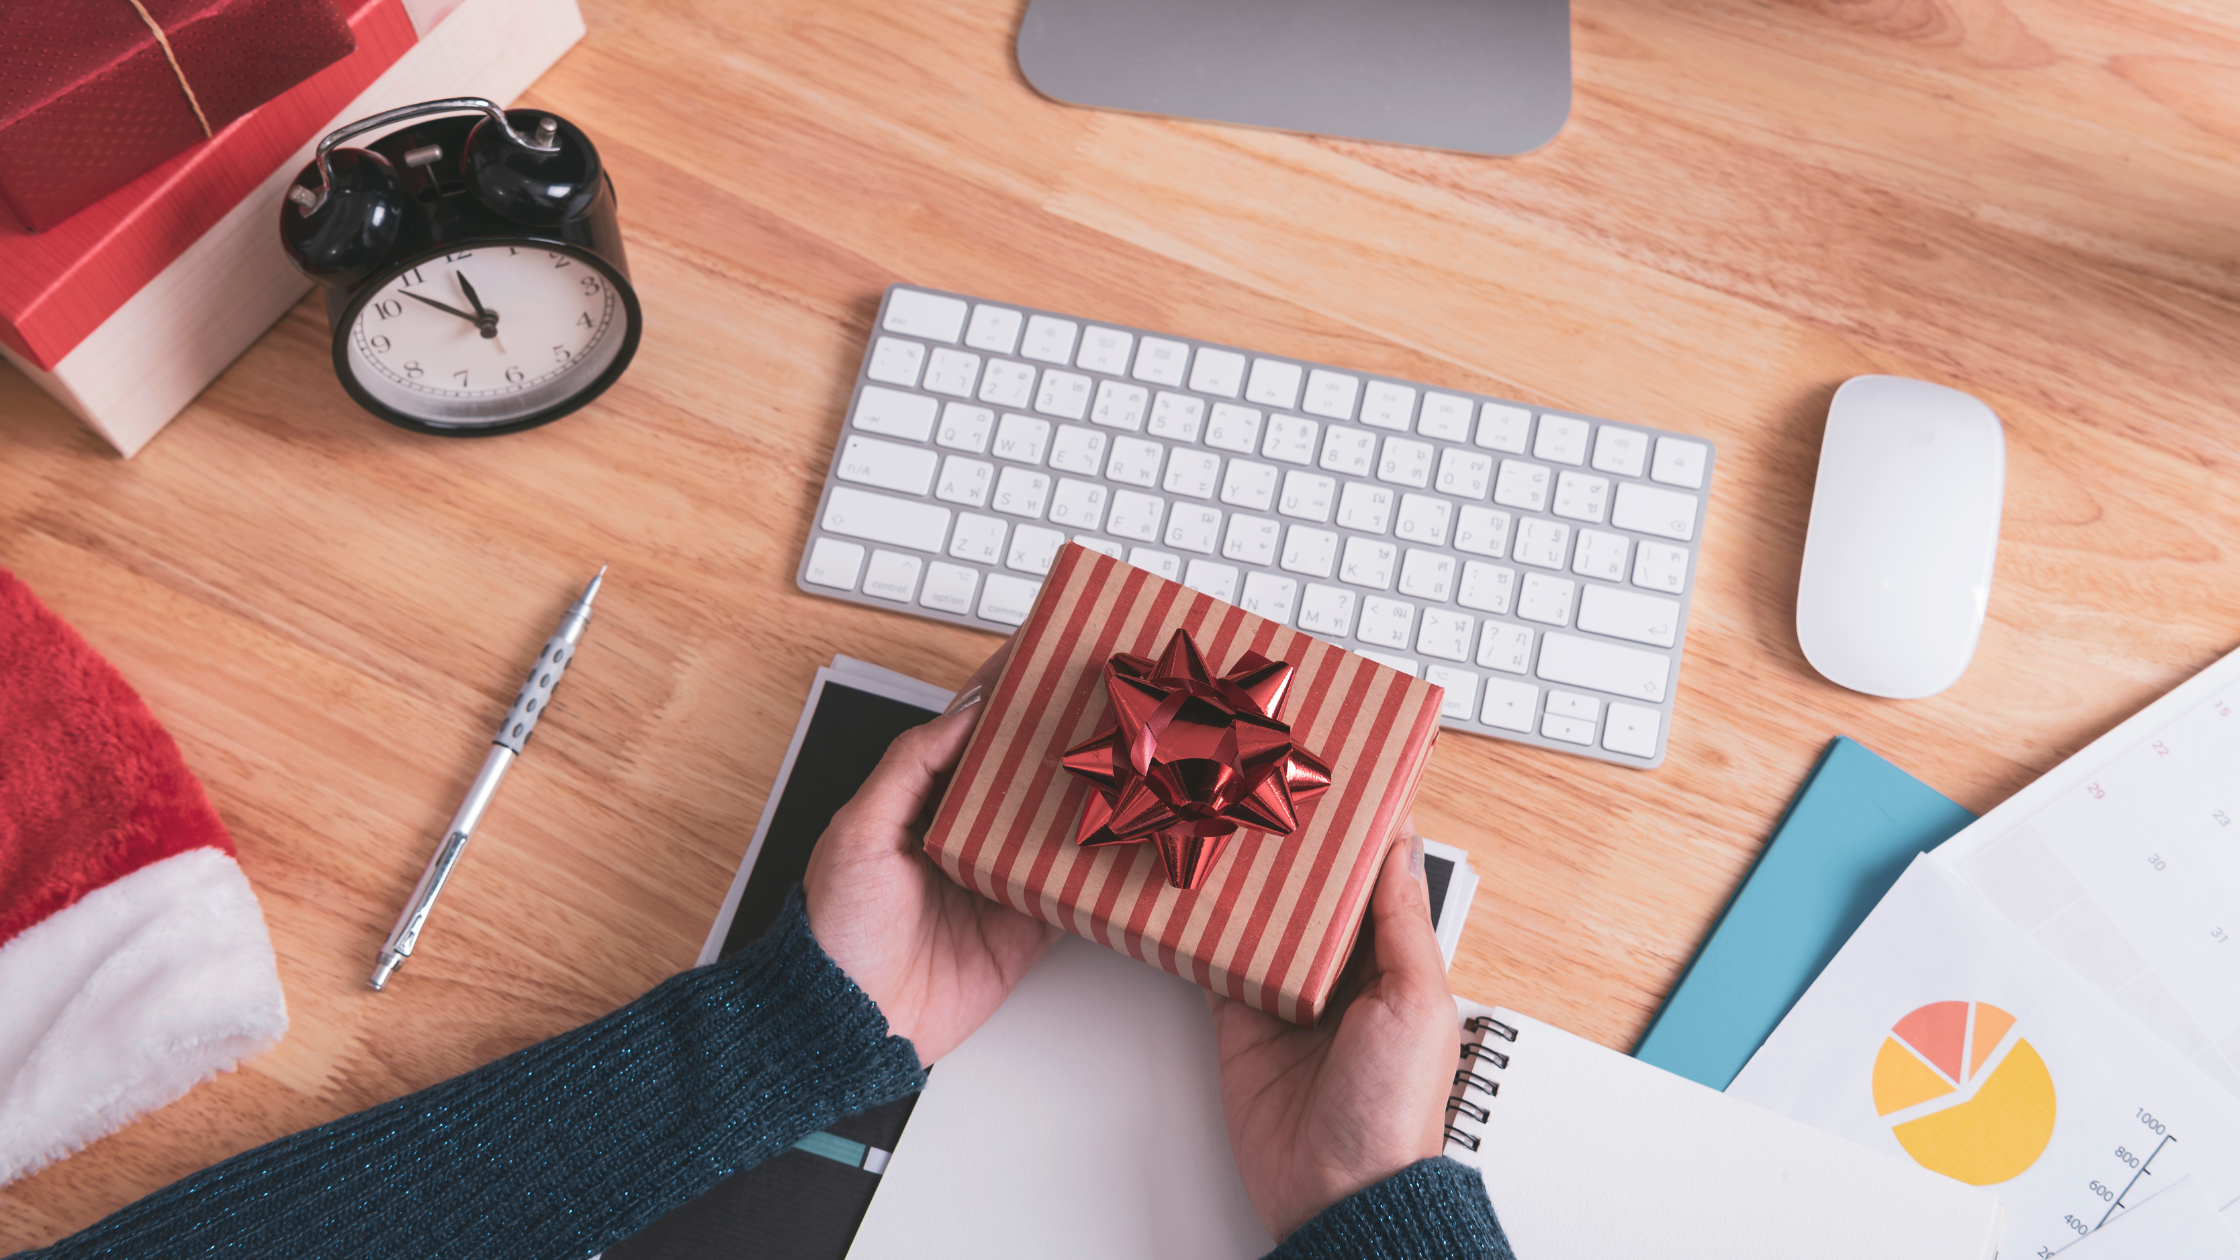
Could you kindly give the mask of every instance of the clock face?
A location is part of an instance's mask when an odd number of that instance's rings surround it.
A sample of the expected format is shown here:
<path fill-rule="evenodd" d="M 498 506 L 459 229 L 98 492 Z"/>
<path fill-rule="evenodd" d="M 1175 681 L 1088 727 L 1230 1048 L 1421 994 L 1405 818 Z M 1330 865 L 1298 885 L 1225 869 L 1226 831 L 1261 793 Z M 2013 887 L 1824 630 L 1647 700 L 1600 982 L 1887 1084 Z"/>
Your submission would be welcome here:
<path fill-rule="evenodd" d="M 424 425 L 467 431 L 507 425 L 596 391 L 631 337 L 630 306 L 611 275 L 582 255 L 537 244 L 481 244 L 430 257 L 391 275 L 358 303 L 339 362 L 369 399 Z"/>

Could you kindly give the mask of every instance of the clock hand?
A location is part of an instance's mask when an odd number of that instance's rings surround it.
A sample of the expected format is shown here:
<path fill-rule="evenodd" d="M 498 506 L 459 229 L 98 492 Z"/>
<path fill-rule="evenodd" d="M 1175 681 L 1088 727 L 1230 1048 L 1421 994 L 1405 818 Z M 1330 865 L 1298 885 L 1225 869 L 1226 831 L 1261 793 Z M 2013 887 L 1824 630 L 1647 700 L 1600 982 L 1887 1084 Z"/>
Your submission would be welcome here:
<path fill-rule="evenodd" d="M 478 317 L 444 303 L 404 290 L 402 295 L 410 298 L 478 325 L 483 323 Z"/>
<path fill-rule="evenodd" d="M 461 271 L 453 271 L 475 312 L 481 336 L 494 341 L 495 347 L 501 355 L 506 354 L 502 342 L 496 342 L 498 317 L 497 313 L 483 307 L 473 286 Z"/>

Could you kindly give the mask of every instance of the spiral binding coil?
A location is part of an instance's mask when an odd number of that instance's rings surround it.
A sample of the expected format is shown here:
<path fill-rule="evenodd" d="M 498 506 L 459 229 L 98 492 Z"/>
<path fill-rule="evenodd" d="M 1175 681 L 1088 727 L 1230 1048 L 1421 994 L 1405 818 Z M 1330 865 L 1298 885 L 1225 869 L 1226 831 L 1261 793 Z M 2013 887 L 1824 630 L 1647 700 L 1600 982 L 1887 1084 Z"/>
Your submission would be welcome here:
<path fill-rule="evenodd" d="M 1489 1121 L 1491 1112 L 1487 1106 L 1468 1097 L 1473 1090 L 1490 1099 L 1498 1094 L 1499 1082 L 1481 1073 L 1489 1067 L 1494 1070 L 1507 1069 L 1510 1056 L 1480 1041 L 1462 1042 L 1460 1056 L 1463 1066 L 1455 1073 L 1453 1084 L 1460 1088 L 1448 1100 L 1448 1122 L 1443 1126 L 1447 1141 L 1460 1145 L 1473 1153 L 1479 1150 L 1483 1138 L 1458 1128 L 1453 1122 L 1453 1117 L 1466 1117 L 1479 1124 Z M 1489 1016 L 1474 1016 L 1463 1024 L 1467 1032 L 1495 1037 L 1513 1043 L 1517 1040 L 1517 1029 Z"/>

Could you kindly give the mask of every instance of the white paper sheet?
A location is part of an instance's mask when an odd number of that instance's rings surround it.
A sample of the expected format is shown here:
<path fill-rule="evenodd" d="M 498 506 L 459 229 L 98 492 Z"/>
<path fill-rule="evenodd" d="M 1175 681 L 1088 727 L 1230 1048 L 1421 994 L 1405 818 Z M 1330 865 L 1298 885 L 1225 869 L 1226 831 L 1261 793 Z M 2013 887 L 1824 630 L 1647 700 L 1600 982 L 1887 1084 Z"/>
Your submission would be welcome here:
<path fill-rule="evenodd" d="M 1729 1093 L 1868 1146 L 1980 1184 L 1998 1194 L 2010 1212 L 2007 1257 L 2049 1257 L 2180 1177 L 2193 1175 L 2219 1206 L 2240 1198 L 2240 1102 L 2045 951 L 1940 862 L 1918 857 L 1731 1085 Z"/>
<path fill-rule="evenodd" d="M 2188 1177 L 2114 1219 L 2104 1228 L 2079 1241 L 2063 1252 L 2063 1260 L 2240 1260 L 2240 1239 L 2215 1209 L 2197 1179 Z"/>

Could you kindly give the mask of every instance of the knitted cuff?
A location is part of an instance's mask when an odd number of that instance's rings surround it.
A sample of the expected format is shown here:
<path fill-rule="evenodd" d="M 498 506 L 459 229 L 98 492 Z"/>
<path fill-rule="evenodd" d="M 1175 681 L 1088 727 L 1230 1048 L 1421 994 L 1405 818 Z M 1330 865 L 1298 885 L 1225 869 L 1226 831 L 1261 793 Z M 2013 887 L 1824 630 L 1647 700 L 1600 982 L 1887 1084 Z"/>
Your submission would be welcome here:
<path fill-rule="evenodd" d="M 909 1041 L 892 1035 L 876 1006 L 816 944 L 797 889 L 765 938 L 721 963 L 682 973 L 609 1016 L 427 1089 L 257 1148 L 175 1183 L 33 1257 L 307 1257 L 428 1254 L 482 1260 L 539 1260 L 592 1254 L 839 1117 L 919 1090 L 925 1079 Z"/>
<path fill-rule="evenodd" d="M 1478 1171 L 1444 1156 L 1421 1161 L 1330 1206 L 1287 1237 L 1265 1260 L 1514 1260 Z"/>

